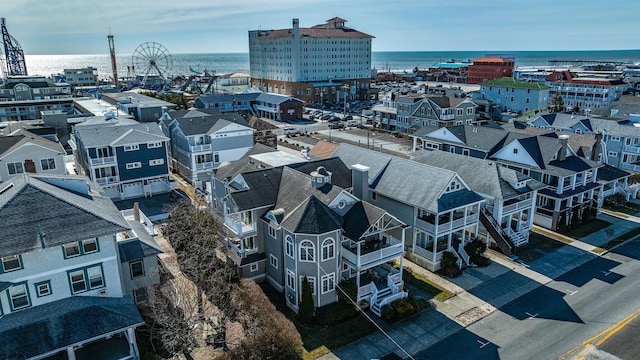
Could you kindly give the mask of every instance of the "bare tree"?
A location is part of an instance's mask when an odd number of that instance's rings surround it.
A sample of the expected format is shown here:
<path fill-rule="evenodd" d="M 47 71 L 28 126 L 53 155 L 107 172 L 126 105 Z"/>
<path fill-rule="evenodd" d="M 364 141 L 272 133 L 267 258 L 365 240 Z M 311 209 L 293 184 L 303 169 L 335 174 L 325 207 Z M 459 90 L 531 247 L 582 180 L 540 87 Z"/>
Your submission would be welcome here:
<path fill-rule="evenodd" d="M 300 359 L 302 351 L 302 341 L 300 335 L 294 325 L 282 313 L 277 310 L 257 284 L 251 280 L 242 279 L 240 288 L 235 293 L 234 300 L 238 313 L 238 319 L 245 329 L 246 337 L 238 347 L 224 354 L 223 359 Z"/>

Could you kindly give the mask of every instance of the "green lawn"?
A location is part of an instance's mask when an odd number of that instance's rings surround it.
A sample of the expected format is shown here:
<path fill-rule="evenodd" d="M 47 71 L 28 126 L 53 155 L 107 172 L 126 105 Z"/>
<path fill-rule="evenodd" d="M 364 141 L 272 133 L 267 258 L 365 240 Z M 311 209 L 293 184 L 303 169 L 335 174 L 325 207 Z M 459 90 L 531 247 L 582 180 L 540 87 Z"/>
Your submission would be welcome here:
<path fill-rule="evenodd" d="M 426 278 L 405 268 L 403 274 L 403 281 L 408 284 L 429 295 L 433 298 L 439 301 L 443 301 L 448 299 L 456 295 L 445 289 L 430 281 Z"/>
<path fill-rule="evenodd" d="M 610 207 L 604 207 L 607 209 L 614 211 L 620 212 L 631 215 L 634 215 L 640 212 L 640 204 L 637 204 L 629 202 L 622 206 Z"/>
<path fill-rule="evenodd" d="M 369 321 L 363 314 L 357 316 L 332 326 L 322 327 L 305 327 L 296 323 L 296 326 L 302 338 L 304 350 L 303 359 L 315 359 L 328 353 L 332 350 L 348 344 L 372 333 L 377 330 L 374 324 Z"/>
<path fill-rule="evenodd" d="M 602 229 L 612 224 L 611 223 L 603 220 L 597 219 L 593 219 L 586 223 L 581 225 L 578 227 L 567 232 L 565 235 L 577 240 L 592 233 Z"/>
<path fill-rule="evenodd" d="M 515 254 L 521 259 L 526 262 L 530 262 L 540 257 L 545 253 L 552 252 L 561 247 L 567 245 L 563 243 L 550 238 L 540 234 L 534 232 L 530 232 L 529 241 L 527 245 L 520 247 L 515 250 Z"/>

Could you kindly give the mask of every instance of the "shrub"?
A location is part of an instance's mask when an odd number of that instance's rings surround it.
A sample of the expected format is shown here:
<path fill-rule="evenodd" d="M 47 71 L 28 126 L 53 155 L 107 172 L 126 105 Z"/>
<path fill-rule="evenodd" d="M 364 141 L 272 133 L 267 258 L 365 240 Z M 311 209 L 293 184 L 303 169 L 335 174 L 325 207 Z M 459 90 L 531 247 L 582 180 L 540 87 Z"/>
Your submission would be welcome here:
<path fill-rule="evenodd" d="M 402 319 L 407 317 L 411 315 L 415 312 L 415 310 L 414 306 L 404 299 L 399 299 L 391 303 L 391 305 L 394 310 L 396 314 L 396 318 L 398 319 Z"/>
<path fill-rule="evenodd" d="M 391 305 L 386 305 L 381 308 L 381 317 L 383 320 L 391 322 L 396 320 L 396 313 L 394 309 Z"/>
<path fill-rule="evenodd" d="M 484 252 L 486 251 L 487 247 L 486 243 L 480 239 L 476 238 L 464 246 L 465 251 L 467 252 L 470 258 L 471 262 L 481 267 L 489 266 L 490 260 L 484 256 Z"/>
<path fill-rule="evenodd" d="M 316 322 L 321 325 L 332 325 L 343 321 L 352 317 L 356 315 L 358 310 L 355 305 L 349 302 L 339 301 L 316 309 Z"/>
<path fill-rule="evenodd" d="M 441 263 L 442 271 L 448 276 L 453 277 L 458 276 L 461 272 L 457 265 L 457 258 L 452 252 L 448 251 L 443 251 L 443 257 Z"/>
<path fill-rule="evenodd" d="M 339 288 L 337 292 L 339 299 L 346 302 L 350 302 L 352 300 L 356 301 L 357 295 L 357 287 L 355 279 L 350 279 L 344 281 L 339 284 Z"/>
<path fill-rule="evenodd" d="M 410 297 L 405 300 L 409 303 L 414 307 L 416 313 L 421 311 L 429 307 L 430 303 L 426 300 L 427 299 L 421 298 Z"/>
<path fill-rule="evenodd" d="M 300 306 L 298 314 L 298 318 L 304 323 L 309 323 L 312 319 L 315 308 L 312 292 L 310 285 L 306 276 L 304 276 L 302 281 L 301 288 L 301 299 Z"/>

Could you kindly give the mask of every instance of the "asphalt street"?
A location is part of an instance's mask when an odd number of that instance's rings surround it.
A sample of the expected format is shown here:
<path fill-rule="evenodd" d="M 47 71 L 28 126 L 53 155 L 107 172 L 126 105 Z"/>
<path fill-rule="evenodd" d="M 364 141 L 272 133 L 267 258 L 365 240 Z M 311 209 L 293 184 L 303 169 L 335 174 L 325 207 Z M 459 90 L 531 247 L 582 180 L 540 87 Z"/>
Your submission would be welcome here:
<path fill-rule="evenodd" d="M 618 323 L 640 308 L 640 240 L 636 238 L 627 242 L 604 256 L 595 258 L 508 304 L 481 320 L 457 332 L 414 356 L 417 359 L 555 359 Z M 639 347 L 636 339 L 638 334 L 635 320 L 598 347 L 623 359 L 638 358 Z"/>

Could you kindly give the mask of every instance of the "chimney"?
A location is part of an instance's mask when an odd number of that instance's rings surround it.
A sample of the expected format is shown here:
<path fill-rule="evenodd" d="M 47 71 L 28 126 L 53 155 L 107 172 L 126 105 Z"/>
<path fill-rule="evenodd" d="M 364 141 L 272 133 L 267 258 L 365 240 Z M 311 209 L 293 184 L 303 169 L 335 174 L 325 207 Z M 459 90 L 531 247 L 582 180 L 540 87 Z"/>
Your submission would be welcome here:
<path fill-rule="evenodd" d="M 558 138 L 560 142 L 561 145 L 560 152 L 557 158 L 559 161 L 563 161 L 566 159 L 566 155 L 568 144 L 569 135 L 560 135 Z"/>
<path fill-rule="evenodd" d="M 294 39 L 300 38 L 299 37 L 299 19 L 295 18 L 292 21 L 292 32 Z"/>
<path fill-rule="evenodd" d="M 358 164 L 352 165 L 352 181 L 353 195 L 363 201 L 369 201 L 369 191 L 368 172 L 370 168 L 366 166 Z"/>
<path fill-rule="evenodd" d="M 603 134 L 599 131 L 595 133 L 595 143 L 592 149 L 590 159 L 593 161 L 598 162 L 599 160 L 600 155 L 601 151 L 601 146 L 603 135 Z"/>
<path fill-rule="evenodd" d="M 133 207 L 133 213 L 134 219 L 135 221 L 140 222 L 140 215 L 139 204 L 138 202 L 134 202 Z"/>

